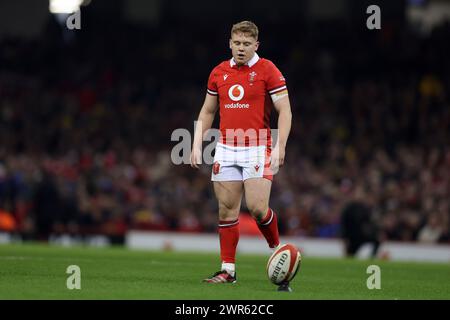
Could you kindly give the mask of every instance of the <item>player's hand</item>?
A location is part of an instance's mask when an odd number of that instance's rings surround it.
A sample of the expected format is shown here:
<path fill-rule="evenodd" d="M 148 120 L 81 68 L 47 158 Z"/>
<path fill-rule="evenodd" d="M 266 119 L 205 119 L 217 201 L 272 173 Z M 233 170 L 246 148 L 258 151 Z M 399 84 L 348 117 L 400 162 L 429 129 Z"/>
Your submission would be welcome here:
<path fill-rule="evenodd" d="M 200 148 L 194 146 L 191 153 L 190 160 L 191 167 L 198 169 L 199 169 L 199 166 L 202 162 L 202 153 Z"/>
<path fill-rule="evenodd" d="M 270 164 L 272 171 L 276 172 L 278 169 L 278 168 L 283 166 L 284 165 L 285 153 L 285 147 L 281 147 L 277 144 L 275 148 L 273 149 L 271 153 Z"/>

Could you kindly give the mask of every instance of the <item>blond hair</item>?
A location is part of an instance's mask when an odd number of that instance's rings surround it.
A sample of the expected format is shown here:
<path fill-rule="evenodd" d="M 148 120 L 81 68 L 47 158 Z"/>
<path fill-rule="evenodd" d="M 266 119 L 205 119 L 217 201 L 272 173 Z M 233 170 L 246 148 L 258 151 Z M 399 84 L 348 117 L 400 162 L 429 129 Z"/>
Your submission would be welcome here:
<path fill-rule="evenodd" d="M 258 40 L 258 32 L 259 34 L 258 28 L 253 22 L 249 21 L 242 21 L 233 25 L 231 31 L 231 35 L 241 32 Z"/>

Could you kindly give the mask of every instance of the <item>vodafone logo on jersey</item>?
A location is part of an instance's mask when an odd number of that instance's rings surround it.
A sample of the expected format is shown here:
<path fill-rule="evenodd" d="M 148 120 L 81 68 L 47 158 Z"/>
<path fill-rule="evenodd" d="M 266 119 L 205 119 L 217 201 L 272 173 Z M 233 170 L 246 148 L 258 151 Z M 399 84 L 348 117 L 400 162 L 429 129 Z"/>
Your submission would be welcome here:
<path fill-rule="evenodd" d="M 244 97 L 244 89 L 241 85 L 237 84 L 236 84 L 232 86 L 231 86 L 228 91 L 229 98 L 236 103 L 231 103 L 223 105 L 225 109 L 247 109 L 251 106 L 247 103 L 240 103 L 236 102 L 239 101 Z"/>
<path fill-rule="evenodd" d="M 229 98 L 233 101 L 239 101 L 243 98 L 244 94 L 244 88 L 240 85 L 236 84 L 236 85 L 231 86 L 228 91 Z"/>

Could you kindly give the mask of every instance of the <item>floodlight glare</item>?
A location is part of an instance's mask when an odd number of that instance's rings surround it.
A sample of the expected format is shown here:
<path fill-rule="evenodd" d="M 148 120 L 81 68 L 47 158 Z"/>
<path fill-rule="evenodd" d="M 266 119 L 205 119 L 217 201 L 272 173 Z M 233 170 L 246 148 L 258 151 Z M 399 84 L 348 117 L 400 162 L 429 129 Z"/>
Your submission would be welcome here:
<path fill-rule="evenodd" d="M 80 6 L 83 2 L 83 0 L 49 0 L 49 9 L 51 13 L 58 14 L 69 14 L 78 11 Z"/>

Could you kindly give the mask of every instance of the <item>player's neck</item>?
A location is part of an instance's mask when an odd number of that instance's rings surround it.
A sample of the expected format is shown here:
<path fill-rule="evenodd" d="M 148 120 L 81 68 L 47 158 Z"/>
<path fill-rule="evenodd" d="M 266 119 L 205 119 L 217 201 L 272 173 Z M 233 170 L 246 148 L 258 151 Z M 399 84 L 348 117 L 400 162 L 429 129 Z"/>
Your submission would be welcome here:
<path fill-rule="evenodd" d="M 248 60 L 247 61 L 238 63 L 234 57 L 232 59 L 230 63 L 230 64 L 232 67 L 234 66 L 238 68 L 245 66 L 251 67 L 252 66 L 259 60 L 259 57 L 256 52 L 255 52 L 252 57 Z"/>

